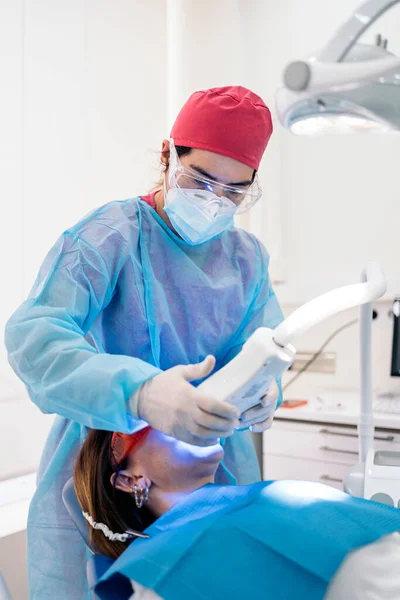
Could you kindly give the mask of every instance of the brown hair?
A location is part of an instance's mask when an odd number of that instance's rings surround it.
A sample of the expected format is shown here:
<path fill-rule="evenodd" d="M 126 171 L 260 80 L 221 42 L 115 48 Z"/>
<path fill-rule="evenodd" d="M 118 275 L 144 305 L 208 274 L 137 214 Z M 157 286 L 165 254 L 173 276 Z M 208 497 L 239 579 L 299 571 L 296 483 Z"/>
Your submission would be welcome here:
<path fill-rule="evenodd" d="M 111 482 L 111 475 L 116 471 L 113 467 L 111 451 L 111 444 L 112 432 L 95 430 L 89 430 L 87 437 L 79 453 L 74 470 L 74 486 L 78 501 L 83 511 L 87 513 L 98 523 L 104 523 L 113 533 L 123 533 L 127 530 L 131 529 L 142 532 L 157 519 L 145 505 L 140 509 L 138 509 L 131 495 L 116 488 Z M 88 523 L 90 547 L 96 552 L 114 559 L 118 557 L 126 548 L 130 542 L 110 541 L 101 530 L 95 530 Z M 126 467 L 126 459 L 117 467 L 117 473 Z"/>
<path fill-rule="evenodd" d="M 161 155 L 166 159 L 166 163 L 160 162 L 161 168 L 163 173 L 168 169 L 169 165 L 170 150 L 161 151 Z M 176 146 L 175 148 L 179 158 L 188 154 L 192 151 L 192 148 L 185 146 Z M 163 175 L 153 187 L 150 192 L 163 186 Z"/>

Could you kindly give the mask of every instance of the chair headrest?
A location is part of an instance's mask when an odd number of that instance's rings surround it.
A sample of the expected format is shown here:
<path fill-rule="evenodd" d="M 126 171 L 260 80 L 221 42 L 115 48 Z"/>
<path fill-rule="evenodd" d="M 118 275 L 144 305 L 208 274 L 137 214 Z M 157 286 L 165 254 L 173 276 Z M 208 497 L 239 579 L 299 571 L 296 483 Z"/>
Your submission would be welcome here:
<path fill-rule="evenodd" d="M 87 523 L 84 517 L 75 492 L 72 478 L 67 481 L 64 487 L 62 493 L 62 497 L 64 504 L 83 539 L 86 545 L 90 548 L 89 543 L 89 537 Z"/>

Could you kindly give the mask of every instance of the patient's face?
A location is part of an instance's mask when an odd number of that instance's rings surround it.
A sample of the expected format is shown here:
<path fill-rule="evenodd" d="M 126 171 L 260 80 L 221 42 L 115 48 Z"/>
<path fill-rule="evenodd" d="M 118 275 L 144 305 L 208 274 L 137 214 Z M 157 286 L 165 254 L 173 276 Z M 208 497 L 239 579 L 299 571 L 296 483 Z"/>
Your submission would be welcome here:
<path fill-rule="evenodd" d="M 147 476 L 160 487 L 171 490 L 182 487 L 182 485 L 209 477 L 213 477 L 224 454 L 223 448 L 219 443 L 213 446 L 203 447 L 195 446 L 179 441 L 156 430 L 152 429 L 140 446 L 134 450 L 129 460 L 132 465 L 140 465 Z"/>

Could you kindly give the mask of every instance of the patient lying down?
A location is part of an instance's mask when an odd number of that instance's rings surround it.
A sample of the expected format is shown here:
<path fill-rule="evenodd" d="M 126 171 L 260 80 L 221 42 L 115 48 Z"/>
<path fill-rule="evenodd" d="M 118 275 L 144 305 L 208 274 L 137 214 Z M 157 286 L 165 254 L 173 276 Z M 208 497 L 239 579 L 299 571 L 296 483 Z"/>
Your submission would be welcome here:
<path fill-rule="evenodd" d="M 130 435 L 91 430 L 79 454 L 74 475 L 75 490 L 89 529 L 91 547 L 94 552 L 115 560 L 95 588 L 99 599 L 119 598 L 179 600 L 220 600 L 224 598 L 258 600 L 367 600 L 400 599 L 400 534 L 400 510 L 350 496 L 321 484 L 295 481 L 262 482 L 247 486 L 226 486 L 214 484 L 214 476 L 223 455 L 221 444 L 202 448 L 177 441 L 147 426 L 138 433 Z"/>

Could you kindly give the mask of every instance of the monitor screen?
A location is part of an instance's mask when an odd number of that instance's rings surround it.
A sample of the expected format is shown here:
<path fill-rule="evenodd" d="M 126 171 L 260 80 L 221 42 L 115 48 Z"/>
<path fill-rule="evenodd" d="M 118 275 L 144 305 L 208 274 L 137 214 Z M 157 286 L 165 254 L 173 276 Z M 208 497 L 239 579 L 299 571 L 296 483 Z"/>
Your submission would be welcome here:
<path fill-rule="evenodd" d="M 393 304 L 393 338 L 392 345 L 391 368 L 391 376 L 400 376 L 400 297 L 396 297 Z"/>

